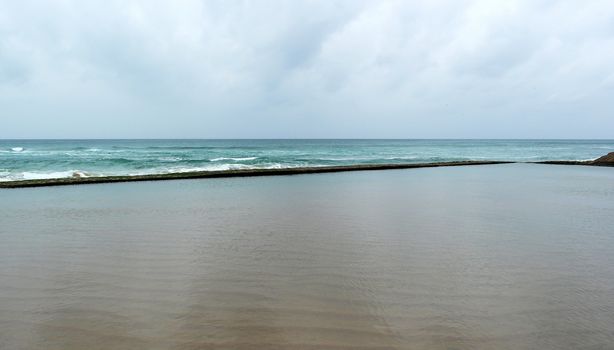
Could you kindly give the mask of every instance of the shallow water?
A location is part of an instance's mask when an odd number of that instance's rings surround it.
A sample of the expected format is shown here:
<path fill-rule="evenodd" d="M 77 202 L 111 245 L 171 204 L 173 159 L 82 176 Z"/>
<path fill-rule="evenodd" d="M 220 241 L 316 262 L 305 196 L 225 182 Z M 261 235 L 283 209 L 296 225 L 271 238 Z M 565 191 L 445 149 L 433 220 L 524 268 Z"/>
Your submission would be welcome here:
<path fill-rule="evenodd" d="M 614 234 L 611 221 L 614 210 L 614 171 L 609 168 L 515 164 L 465 167 L 399 170 L 273 177 L 218 179 L 89 185 L 0 191 L 0 349 L 521 349 L 614 349 Z"/>
<path fill-rule="evenodd" d="M 413 163 L 476 160 L 530 161 L 551 160 L 585 160 L 594 159 L 614 150 L 614 140 L 334 140 L 321 140 L 0 140 L 0 181 L 96 176 L 135 175 L 196 171 L 212 171 L 242 169 L 266 169 L 364 164 Z"/>

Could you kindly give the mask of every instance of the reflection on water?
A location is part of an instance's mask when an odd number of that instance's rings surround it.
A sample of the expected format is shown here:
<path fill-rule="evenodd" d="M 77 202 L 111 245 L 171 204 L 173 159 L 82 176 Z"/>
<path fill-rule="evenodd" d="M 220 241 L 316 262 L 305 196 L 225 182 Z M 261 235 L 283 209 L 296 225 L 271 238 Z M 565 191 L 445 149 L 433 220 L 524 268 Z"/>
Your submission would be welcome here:
<path fill-rule="evenodd" d="M 614 233 L 610 227 L 614 207 L 614 172 L 610 169 L 512 164 L 492 166 L 347 173 L 263 178 L 197 180 L 10 190 L 0 190 L 0 348 L 5 349 L 428 349 L 565 349 L 614 347 Z"/>

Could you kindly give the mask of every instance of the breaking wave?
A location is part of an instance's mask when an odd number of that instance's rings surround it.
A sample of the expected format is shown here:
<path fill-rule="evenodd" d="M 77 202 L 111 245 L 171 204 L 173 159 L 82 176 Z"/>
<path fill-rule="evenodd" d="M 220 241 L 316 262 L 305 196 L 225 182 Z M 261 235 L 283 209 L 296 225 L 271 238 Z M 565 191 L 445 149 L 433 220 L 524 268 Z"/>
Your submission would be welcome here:
<path fill-rule="evenodd" d="M 239 157 L 235 158 L 231 157 L 220 157 L 216 158 L 210 159 L 211 162 L 215 162 L 227 160 L 234 161 L 248 161 L 258 159 L 258 157 Z"/>
<path fill-rule="evenodd" d="M 68 178 L 75 178 L 90 177 L 91 175 L 86 172 L 78 170 L 71 170 L 67 171 L 47 172 L 25 172 L 21 173 L 19 178 L 16 180 L 35 180 L 45 179 Z"/>

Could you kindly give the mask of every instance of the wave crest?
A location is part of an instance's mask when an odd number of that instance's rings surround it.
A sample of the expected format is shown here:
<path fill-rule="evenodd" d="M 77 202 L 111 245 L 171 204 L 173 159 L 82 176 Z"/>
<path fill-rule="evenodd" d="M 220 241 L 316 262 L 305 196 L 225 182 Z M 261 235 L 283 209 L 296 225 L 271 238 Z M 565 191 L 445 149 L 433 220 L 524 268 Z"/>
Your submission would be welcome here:
<path fill-rule="evenodd" d="M 84 171 L 76 170 L 70 170 L 68 171 L 46 172 L 24 172 L 20 174 L 21 179 L 26 180 L 54 179 L 59 178 L 76 178 L 89 177 L 92 175 Z"/>
<path fill-rule="evenodd" d="M 248 161 L 258 159 L 258 157 L 220 157 L 216 158 L 210 159 L 211 162 L 216 162 L 225 160 L 236 161 Z"/>

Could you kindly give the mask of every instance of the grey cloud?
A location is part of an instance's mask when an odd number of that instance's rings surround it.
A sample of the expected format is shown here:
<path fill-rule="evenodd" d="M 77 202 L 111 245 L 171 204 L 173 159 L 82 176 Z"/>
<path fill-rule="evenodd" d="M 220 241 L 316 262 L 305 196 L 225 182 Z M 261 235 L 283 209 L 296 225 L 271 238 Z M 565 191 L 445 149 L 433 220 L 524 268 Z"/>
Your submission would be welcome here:
<path fill-rule="evenodd" d="M 537 1 L 184 1 L 0 2 L 0 101 L 1 137 L 465 137 L 614 137 L 614 105 L 610 102 L 614 72 L 614 5 L 609 2 Z"/>

